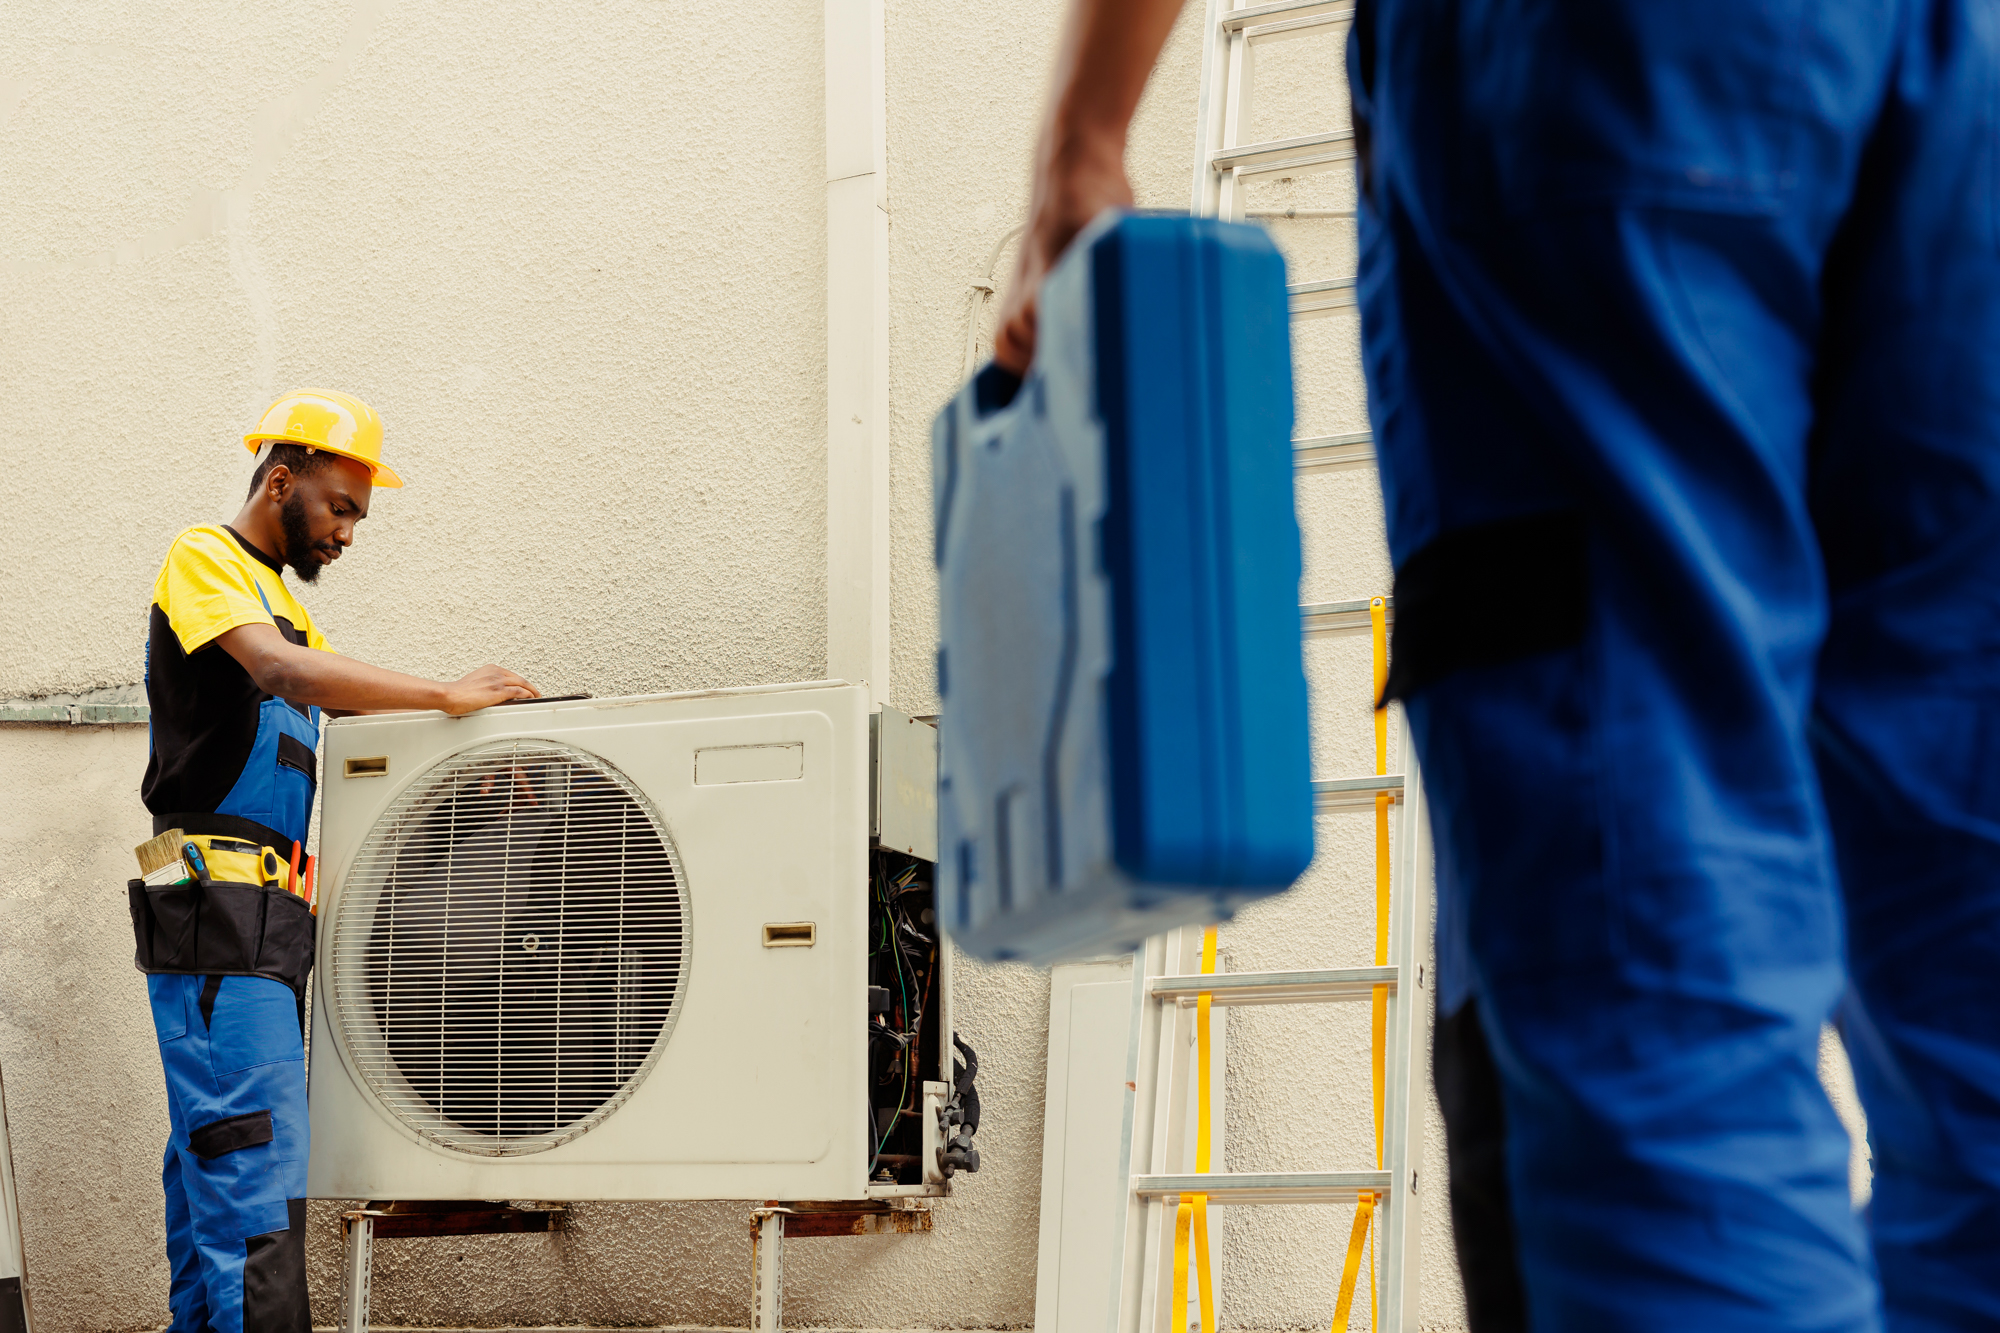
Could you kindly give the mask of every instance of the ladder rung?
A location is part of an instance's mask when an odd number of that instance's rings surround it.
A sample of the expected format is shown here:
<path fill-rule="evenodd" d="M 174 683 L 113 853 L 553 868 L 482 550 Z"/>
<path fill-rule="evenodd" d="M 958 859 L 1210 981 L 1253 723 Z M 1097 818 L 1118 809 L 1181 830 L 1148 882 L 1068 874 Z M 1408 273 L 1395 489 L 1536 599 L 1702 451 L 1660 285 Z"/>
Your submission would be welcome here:
<path fill-rule="evenodd" d="M 1211 169 L 1218 172 L 1237 171 L 1240 176 L 1279 174 L 1295 166 L 1323 166 L 1328 164 L 1321 161 L 1340 145 L 1350 145 L 1353 139 L 1352 130 L 1340 130 L 1215 150 L 1210 157 Z M 1353 149 L 1349 146 L 1336 161 L 1353 157 Z"/>
<path fill-rule="evenodd" d="M 1222 1173 L 1171 1175 L 1142 1175 L 1132 1177 L 1133 1192 L 1140 1197 L 1164 1199 L 1191 1193 L 1204 1194 L 1211 1205 L 1246 1204 L 1352 1203 L 1361 1193 L 1387 1194 L 1391 1188 L 1391 1173 L 1384 1171 L 1356 1171 L 1348 1172 Z"/>
<path fill-rule="evenodd" d="M 1291 314 L 1294 319 L 1310 317 L 1353 306 L 1357 304 L 1356 283 L 1352 277 L 1295 284 L 1287 286 Z"/>
<path fill-rule="evenodd" d="M 1400 773 L 1360 778 L 1317 781 L 1312 784 L 1315 812 L 1374 808 L 1376 793 L 1388 792 L 1392 803 L 1400 802 L 1403 798 L 1404 777 Z"/>
<path fill-rule="evenodd" d="M 1219 25 L 1223 31 L 1232 32 L 1279 22 L 1290 24 L 1296 20 L 1303 27 L 1305 22 L 1336 23 L 1351 20 L 1354 16 L 1354 0 L 1278 0 L 1278 2 L 1249 6 L 1229 11 L 1220 18 Z"/>
<path fill-rule="evenodd" d="M 1375 458 L 1371 431 L 1347 434 L 1305 438 L 1293 440 L 1295 468 L 1298 472 L 1309 473 L 1370 464 Z"/>
<path fill-rule="evenodd" d="M 1307 176 L 1336 169 L 1354 161 L 1357 155 L 1351 147 L 1318 155 L 1282 160 L 1270 166 L 1239 168 L 1233 173 L 1239 182 L 1257 181 L 1277 177 L 1289 178 Z"/>
<path fill-rule="evenodd" d="M 1311 636 L 1367 630 L 1371 628 L 1370 599 L 1349 601 L 1301 605 L 1303 635 Z M 1386 622 L 1394 624 L 1394 597 L 1385 597 Z"/>
<path fill-rule="evenodd" d="M 1211 1004 L 1218 1007 L 1335 1002 L 1370 998 L 1377 986 L 1397 987 L 1398 970 L 1394 965 L 1356 968 L 1285 972 L 1281 971 L 1165 976 L 1153 978 L 1150 989 L 1156 999 L 1184 1004 L 1193 1003 L 1203 992 L 1211 995 Z"/>

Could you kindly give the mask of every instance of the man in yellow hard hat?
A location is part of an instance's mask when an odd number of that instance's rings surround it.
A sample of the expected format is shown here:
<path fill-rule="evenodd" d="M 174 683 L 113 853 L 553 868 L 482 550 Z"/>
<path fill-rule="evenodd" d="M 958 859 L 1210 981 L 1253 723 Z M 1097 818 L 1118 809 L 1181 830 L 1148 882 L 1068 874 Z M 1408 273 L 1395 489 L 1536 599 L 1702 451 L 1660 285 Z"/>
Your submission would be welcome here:
<path fill-rule="evenodd" d="M 427 681 L 336 654 L 281 577 L 287 565 L 309 584 L 351 545 L 376 488 L 403 484 L 381 460 L 382 424 L 374 410 L 345 393 L 303 389 L 275 401 L 244 442 L 258 456 L 247 500 L 231 524 L 192 527 L 176 537 L 155 583 L 145 677 L 151 712 L 150 758 L 141 791 L 159 835 L 176 829 L 191 847 L 182 883 L 131 882 L 131 907 L 167 1083 L 171 1129 L 163 1167 L 173 1333 L 305 1333 L 310 1327 L 302 1241 L 308 1128 L 302 1034 L 305 988 L 313 957 L 313 920 L 298 871 L 313 802 L 320 714 L 419 708 L 459 714 L 538 692 L 520 675 L 488 664 L 453 682 Z"/>

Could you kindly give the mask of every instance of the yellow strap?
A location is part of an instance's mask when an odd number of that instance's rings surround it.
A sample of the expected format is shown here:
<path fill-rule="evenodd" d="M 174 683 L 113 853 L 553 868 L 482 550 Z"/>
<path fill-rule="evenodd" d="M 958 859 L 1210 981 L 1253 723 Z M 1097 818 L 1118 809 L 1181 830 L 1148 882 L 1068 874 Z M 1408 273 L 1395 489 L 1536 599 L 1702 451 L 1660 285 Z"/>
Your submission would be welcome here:
<path fill-rule="evenodd" d="M 1194 1196 L 1184 1195 L 1180 1200 L 1176 1220 L 1171 1322 L 1169 1326 L 1175 1333 L 1179 1333 L 1186 1328 L 1185 1316 L 1187 1301 L 1188 1257 L 1190 1226 Z"/>
<path fill-rule="evenodd" d="M 1368 1268 L 1371 1306 L 1370 1313 L 1370 1329 L 1375 1330 L 1377 1326 L 1378 1297 L 1376 1286 L 1376 1277 L 1377 1265 L 1375 1261 L 1373 1238 L 1373 1218 L 1371 1209 L 1370 1250 Z"/>
<path fill-rule="evenodd" d="M 1376 597 L 1370 601 L 1370 617 L 1373 645 L 1373 691 L 1371 702 L 1380 705 L 1388 676 L 1388 652 L 1386 622 L 1386 603 L 1384 598 Z M 1387 707 L 1377 706 L 1374 710 L 1374 730 L 1377 774 L 1385 774 L 1387 758 Z"/>
<path fill-rule="evenodd" d="M 1391 875 L 1389 820 L 1390 795 L 1379 791 L 1375 798 L 1376 870 L 1376 918 L 1375 965 L 1387 966 L 1389 954 Z M 1384 1165 L 1387 1003 L 1388 986 L 1376 985 L 1371 993 L 1371 1089 L 1377 1170 Z M 1377 776 L 1387 774 L 1387 710 L 1383 698 L 1388 676 L 1388 651 L 1385 598 L 1371 598 L 1370 612 L 1373 652 L 1373 719 Z M 1335 1323 L 1336 1330 L 1344 1330 L 1352 1296 L 1354 1268 L 1372 1239 L 1372 1222 L 1377 1196 L 1364 1196 L 1359 1205 Z M 1377 1299 L 1374 1262 L 1369 1263 L 1370 1329 L 1376 1328 Z"/>
<path fill-rule="evenodd" d="M 1193 1241 L 1203 1333 L 1217 1333 L 1206 1221 L 1206 1195 L 1191 1194 L 1182 1196 L 1176 1217 L 1172 1329 L 1185 1329 L 1190 1233 Z M 1197 997 L 1197 1117 L 1194 1172 L 1204 1174 L 1210 1170 L 1211 1114 L 1211 1066 L 1210 1013 L 1213 994 L 1204 991 Z M 1217 928 L 1209 927 L 1203 937 L 1201 973 L 1212 974 L 1216 968 Z"/>
<path fill-rule="evenodd" d="M 1197 1000 L 1197 1128 L 1195 1173 L 1209 1173 L 1212 1158 L 1211 1087 L 1212 1070 L 1210 1017 L 1212 1002 L 1212 993 L 1202 991 Z M 1213 1288 L 1206 1223 L 1206 1199 L 1204 1195 L 1194 1195 L 1192 1221 L 1203 1333 L 1216 1333 Z M 1211 975 L 1216 969 L 1218 929 L 1211 926 L 1203 934 L 1201 973 Z"/>
<path fill-rule="evenodd" d="M 1363 1193 L 1359 1199 L 1339 1288 L 1336 1308 L 1331 1326 L 1331 1333 L 1347 1333 L 1352 1301 L 1365 1247 L 1370 1233 L 1375 1197 L 1372 1193 Z M 1371 1328 L 1373 1325 L 1373 1311 L 1371 1302 Z M 1373 1288 L 1372 1271 L 1371 1267 L 1371 1295 Z"/>
<path fill-rule="evenodd" d="M 1197 1267 L 1202 1327 L 1203 1333 L 1215 1333 L 1215 1311 L 1206 1223 L 1206 1195 L 1196 1195 L 1192 1197 L 1193 1209 L 1192 1217 L 1195 1261 Z"/>

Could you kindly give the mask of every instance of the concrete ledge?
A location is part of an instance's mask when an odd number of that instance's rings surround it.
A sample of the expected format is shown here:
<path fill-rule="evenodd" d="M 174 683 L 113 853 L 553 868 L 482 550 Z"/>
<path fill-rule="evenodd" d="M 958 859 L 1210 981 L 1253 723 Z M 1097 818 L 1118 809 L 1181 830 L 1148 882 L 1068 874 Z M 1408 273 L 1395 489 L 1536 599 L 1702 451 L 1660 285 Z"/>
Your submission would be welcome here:
<path fill-rule="evenodd" d="M 137 683 L 67 695 L 59 694 L 0 701 L 0 724 L 79 725 L 144 725 L 149 723 L 150 709 L 146 703 L 143 685 Z"/>

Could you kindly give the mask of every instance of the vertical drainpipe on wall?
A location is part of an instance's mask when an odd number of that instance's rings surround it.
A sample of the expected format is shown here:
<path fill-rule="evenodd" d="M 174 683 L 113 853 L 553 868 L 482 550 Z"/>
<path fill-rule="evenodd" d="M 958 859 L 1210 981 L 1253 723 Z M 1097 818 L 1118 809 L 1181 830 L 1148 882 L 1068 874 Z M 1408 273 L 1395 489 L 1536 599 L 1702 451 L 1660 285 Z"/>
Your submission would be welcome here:
<path fill-rule="evenodd" d="M 887 698 L 889 679 L 888 239 L 883 0 L 825 0 L 825 121 L 827 177 L 827 376 L 828 398 L 827 519 L 828 676 L 867 684 L 874 704 Z"/>

